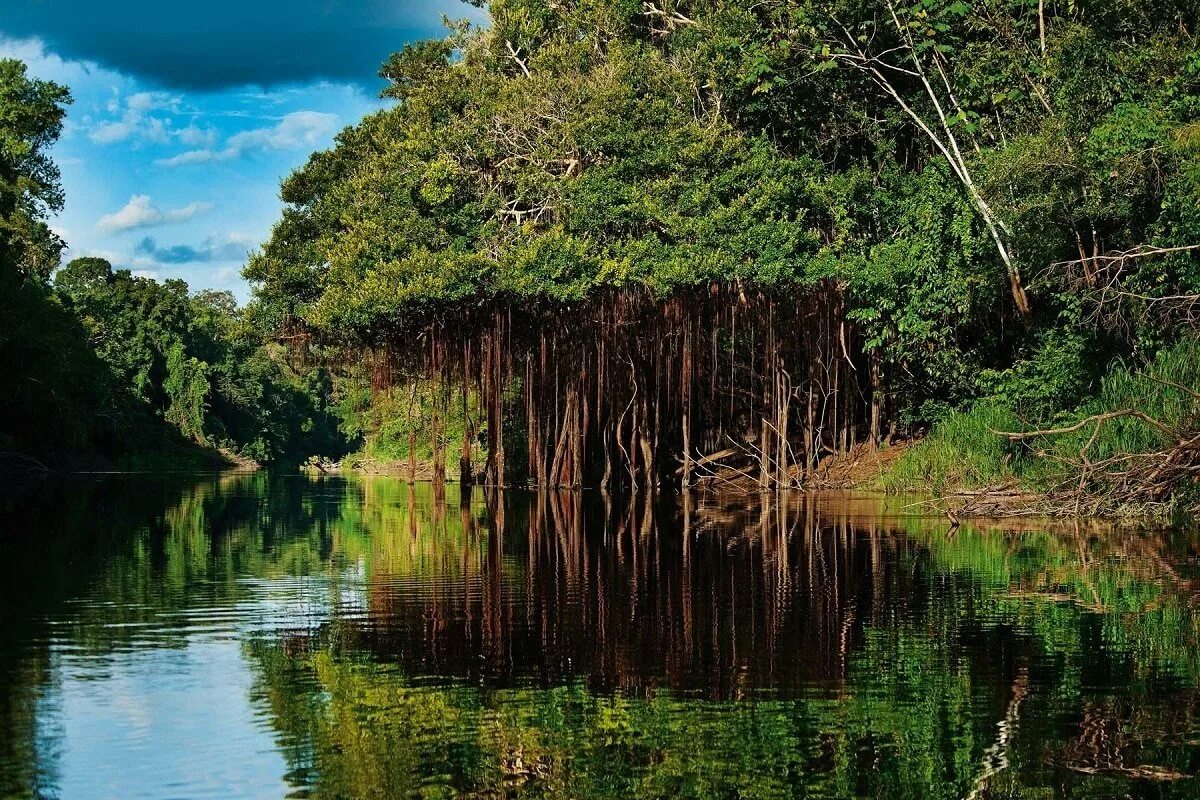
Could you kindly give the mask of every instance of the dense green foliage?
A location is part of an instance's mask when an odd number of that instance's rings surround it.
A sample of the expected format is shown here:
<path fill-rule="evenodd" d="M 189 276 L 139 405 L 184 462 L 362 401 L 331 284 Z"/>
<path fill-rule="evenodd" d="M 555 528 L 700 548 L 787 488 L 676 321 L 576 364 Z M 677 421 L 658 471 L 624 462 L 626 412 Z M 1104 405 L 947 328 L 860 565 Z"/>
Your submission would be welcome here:
<path fill-rule="evenodd" d="M 361 370 L 352 368 L 336 382 L 336 404 L 329 410 L 337 417 L 339 430 L 357 450 L 350 463 L 381 464 L 412 463 L 414 467 L 430 465 L 435 459 L 435 447 L 447 448 L 453 452 L 465 437 L 476 460 L 481 446 L 474 421 L 479 417 L 478 405 L 472 401 L 466 409 L 454 405 L 447 409 L 444 429 L 438 442 L 433 442 L 428 434 L 436 402 L 429 384 L 417 384 L 375 392 Z"/>
<path fill-rule="evenodd" d="M 189 293 L 186 284 L 178 280 L 162 283 L 132 275 L 127 269 L 114 272 L 105 260 L 94 258 L 75 259 L 55 274 L 55 289 L 84 326 L 91 347 L 108 369 L 106 395 L 153 409 L 189 440 L 258 461 L 300 460 L 311 454 L 335 454 L 341 446 L 333 417 L 325 405 L 331 392 L 323 370 L 292 371 L 278 349 L 265 347 L 250 312 L 238 308 L 230 292 Z M 125 439 L 131 431 L 115 431 L 116 440 Z M 119 409 L 111 410 L 119 420 Z"/>
<path fill-rule="evenodd" d="M 23 63 L 0 59 L 0 373 L 10 377 L 4 392 L 0 392 L 0 417 L 6 421 L 0 437 L 0 451 L 22 442 L 11 441 L 14 432 L 27 442 L 42 441 L 54 444 L 75 444 L 83 437 L 88 423 L 64 412 L 82 405 L 91 394 L 89 385 L 99 366 L 79 343 L 76 323 L 51 296 L 46 284 L 64 245 L 47 227 L 46 217 L 61 208 L 63 200 L 58 172 L 45 150 L 59 135 L 70 94 L 61 86 L 28 78 Z"/>
<path fill-rule="evenodd" d="M 1200 422 L 1200 397 L 1194 387 L 1200 387 L 1200 339 L 1190 336 L 1162 349 L 1148 365 L 1138 368 L 1117 364 L 1100 380 L 1098 390 L 1075 407 L 1064 408 L 1058 416 L 1067 421 L 1131 409 L 1145 413 L 1150 420 L 1132 416 L 1110 419 L 1099 425 L 1088 425 L 1050 437 L 1033 449 L 1022 443 L 1009 442 L 995 434 L 999 431 L 1022 431 L 1028 427 L 1030 417 L 1003 397 L 988 398 L 963 411 L 949 414 L 922 443 L 905 454 L 884 481 L 886 488 L 903 490 L 944 489 L 956 487 L 981 488 L 1018 479 L 1032 488 L 1050 490 L 1077 479 L 1077 456 L 1085 448 L 1092 463 L 1158 450 L 1176 445 L 1174 431 L 1194 430 Z M 1194 506 L 1196 486 L 1183 486 L 1178 500 Z M 1119 506 L 1124 498 L 1116 497 L 1112 505 Z"/>
<path fill-rule="evenodd" d="M 802 293 L 821 282 L 837 286 L 852 331 L 841 339 L 878 360 L 887 415 L 914 434 L 985 397 L 989 408 L 1016 410 L 1023 425 L 1049 424 L 1090 405 L 1112 363 L 1137 371 L 1192 323 L 1200 271 L 1194 249 L 1200 225 L 1200 57 L 1195 6 L 1187 2 L 1036 2 L 1008 0 L 894 2 L 689 0 L 659 4 L 604 2 L 566 6 L 535 0 L 496 0 L 488 29 L 454 28 L 447 39 L 410 45 L 383 66 L 396 106 L 353 126 L 284 183 L 285 215 L 246 273 L 276 319 L 346 345 L 384 342 L 403 351 L 423 319 L 468 325 L 469 310 L 498 301 L 550 304 L 569 325 L 576 306 L 602 290 L 640 288 L 664 298 L 713 281 Z M 729 351 L 754 344 L 729 338 Z"/>
<path fill-rule="evenodd" d="M 1194 244 L 1200 175 L 1194 167 L 1200 62 L 1188 3 L 1049 3 L 1039 24 L 1039 4 L 985 0 L 976 3 L 704 2 L 641 6 L 612 2 L 573 7 L 510 0 L 490 4 L 492 27 L 406 48 L 384 66 L 399 104 L 342 133 L 336 149 L 317 155 L 283 185 L 288 208 L 272 239 L 247 271 L 266 303 L 324 330 L 377 334 L 429 310 L 499 295 L 576 301 L 601 286 L 642 285 L 659 293 L 712 280 L 801 285 L 832 276 L 842 283 L 868 347 L 882 349 L 910 420 L 918 424 L 983 391 L 1058 408 L 1090 391 L 1105 362 L 1096 353 L 1149 355 L 1172 332 L 1132 309 L 1122 308 L 1123 331 L 1088 323 L 1076 273 L 1101 271 L 1111 253 Z M 1130 292 L 1177 293 L 1200 289 L 1195 258 L 1186 252 L 1129 261 L 1120 279 Z M 1005 307 L 1005 259 L 1027 276 L 1036 315 L 1022 326 Z M 1031 373 L 1052 366 L 1050 382 Z"/>

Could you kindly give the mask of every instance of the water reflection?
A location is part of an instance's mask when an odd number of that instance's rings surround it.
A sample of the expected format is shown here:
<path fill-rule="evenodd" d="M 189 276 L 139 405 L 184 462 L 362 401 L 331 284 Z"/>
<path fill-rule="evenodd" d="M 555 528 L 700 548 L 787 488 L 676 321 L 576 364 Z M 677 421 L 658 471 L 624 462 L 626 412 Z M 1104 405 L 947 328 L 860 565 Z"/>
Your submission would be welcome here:
<path fill-rule="evenodd" d="M 503 497 L 502 506 L 460 506 L 457 517 L 407 510 L 403 526 L 377 525 L 366 614 L 330 620 L 337 630 L 320 629 L 313 634 L 402 667 L 410 675 L 456 676 L 489 686 L 554 685 L 579 677 L 594 692 L 639 691 L 661 686 L 699 692 L 712 699 L 735 699 L 761 689 L 798 691 L 842 685 L 848 659 L 870 625 L 883 617 L 927 617 L 929 584 L 904 555 L 912 545 L 906 535 L 884 529 L 873 519 L 856 528 L 844 508 L 833 512 L 820 501 L 801 499 L 749 509 L 704 504 L 685 510 L 636 498 L 617 509 L 597 497 L 567 493 Z M 969 591 L 969 581 L 948 591 Z"/>
<path fill-rule="evenodd" d="M 587 494 L 446 492 L 384 478 L 311 480 L 256 473 L 191 484 L 142 478 L 26 484 L 0 495 L 0 538 L 7 554 L 0 571 L 0 797 L 410 796 L 719 797 L 1196 797 L 1200 787 L 1200 719 L 1196 715 L 1200 662 L 1196 541 L 1184 534 L 1038 524 L 947 528 L 945 522 L 872 497 L 608 498 Z"/>

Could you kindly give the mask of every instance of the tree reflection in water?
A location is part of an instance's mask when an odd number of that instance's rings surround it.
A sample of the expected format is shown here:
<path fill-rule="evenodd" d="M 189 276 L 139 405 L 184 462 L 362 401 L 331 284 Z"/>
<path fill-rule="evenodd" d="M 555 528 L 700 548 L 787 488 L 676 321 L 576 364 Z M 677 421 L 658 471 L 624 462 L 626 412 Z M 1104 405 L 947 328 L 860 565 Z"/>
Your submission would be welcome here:
<path fill-rule="evenodd" d="M 53 795 L 58 768 L 52 704 L 30 707 L 30 693 L 51 697 L 66 680 L 53 653 L 119 665 L 121 653 L 189 647 L 211 631 L 238 640 L 252 683 L 249 706 L 287 765 L 284 778 L 298 793 L 326 797 L 426 796 L 699 797 L 1195 797 L 1200 760 L 1196 692 L 1200 684 L 1195 544 L 1186 534 L 1029 523 L 947 529 L 945 522 L 872 497 L 786 495 L 607 498 L 585 493 L 461 492 L 379 478 L 291 480 L 259 474 L 157 492 L 119 482 L 72 493 L 70 503 L 29 519 L 53 547 L 18 546 L 10 560 L 10 616 L 23 621 L 6 632 L 3 680 L 5 747 L 0 753 L 0 793 Z M 52 557 L 77 547 L 84 556 L 65 563 Z"/>

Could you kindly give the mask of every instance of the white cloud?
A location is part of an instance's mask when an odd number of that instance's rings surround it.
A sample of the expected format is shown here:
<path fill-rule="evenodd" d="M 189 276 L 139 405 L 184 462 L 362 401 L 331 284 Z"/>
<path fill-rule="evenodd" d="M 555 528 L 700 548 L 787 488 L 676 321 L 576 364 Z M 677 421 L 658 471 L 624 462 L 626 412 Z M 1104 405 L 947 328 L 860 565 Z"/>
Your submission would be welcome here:
<path fill-rule="evenodd" d="M 142 113 L 158 110 L 169 111 L 173 113 L 179 113 L 182 101 L 181 97 L 161 92 L 143 91 L 130 95 L 126 100 L 126 108 L 133 112 Z"/>
<path fill-rule="evenodd" d="M 93 129 L 89 136 L 92 141 L 99 144 L 109 144 L 126 139 L 133 134 L 136 128 L 134 124 L 124 121 L 119 121 L 102 124 Z"/>
<path fill-rule="evenodd" d="M 175 166 L 236 158 L 250 151 L 284 150 L 314 147 L 337 127 L 339 121 L 337 115 L 312 111 L 298 111 L 287 114 L 274 126 L 244 131 L 230 136 L 221 150 L 210 147 L 188 151 L 155 163 L 165 166 Z"/>
<path fill-rule="evenodd" d="M 155 163 L 162 166 L 172 167 L 194 163 L 200 163 L 215 160 L 224 157 L 233 157 L 232 155 L 228 156 L 221 156 L 210 148 L 187 151 L 173 157 L 162 159 L 158 159 Z"/>
<path fill-rule="evenodd" d="M 114 89 L 114 95 L 105 105 L 106 112 L 119 115 L 118 119 L 97 123 L 88 135 L 92 142 L 103 145 L 111 144 L 133 138 L 155 144 L 165 144 L 170 142 L 172 121 L 169 117 L 154 114 L 151 112 L 180 113 L 182 98 L 165 92 L 143 91 L 129 95 L 122 103 L 118 90 Z"/>
<path fill-rule="evenodd" d="M 71 86 L 88 78 L 120 80 L 120 76 L 98 66 L 95 62 L 70 61 L 46 50 L 44 42 L 39 38 L 21 39 L 12 39 L 0 35 L 0 58 L 14 58 L 24 62 L 31 74 L 39 78 L 56 81 Z"/>
<path fill-rule="evenodd" d="M 125 206 L 116 212 L 102 216 L 96 224 L 96 230 L 108 233 L 114 233 L 186 221 L 213 208 L 211 203 L 195 202 L 181 208 L 164 211 L 155 206 L 148 195 L 133 195 Z"/>
<path fill-rule="evenodd" d="M 226 146 L 240 152 L 249 149 L 292 149 L 316 145 L 320 139 L 332 131 L 339 121 L 336 115 L 311 111 L 299 111 L 288 114 L 273 128 L 252 130 L 239 133 L 229 138 Z"/>
<path fill-rule="evenodd" d="M 147 123 L 142 130 L 142 137 L 147 141 L 157 144 L 165 144 L 169 142 L 171 134 L 169 121 L 165 121 L 159 118 L 148 118 Z"/>
<path fill-rule="evenodd" d="M 184 207 L 168 211 L 163 214 L 163 221 L 167 223 L 171 223 L 184 221 L 209 210 L 214 206 L 210 203 L 204 202 L 194 202 Z"/>
<path fill-rule="evenodd" d="M 174 132 L 183 144 L 194 147 L 199 147 L 210 148 L 215 144 L 217 137 L 217 133 L 215 129 L 211 127 L 202 128 L 194 124 L 185 127 Z"/>

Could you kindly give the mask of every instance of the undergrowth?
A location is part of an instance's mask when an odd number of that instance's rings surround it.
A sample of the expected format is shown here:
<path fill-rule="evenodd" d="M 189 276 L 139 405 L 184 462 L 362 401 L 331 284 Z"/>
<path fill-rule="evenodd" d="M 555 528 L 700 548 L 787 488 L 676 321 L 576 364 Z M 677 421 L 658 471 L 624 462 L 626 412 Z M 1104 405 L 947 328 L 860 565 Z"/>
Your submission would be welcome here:
<path fill-rule="evenodd" d="M 360 378 L 348 380 L 342 388 L 335 411 L 341 419 L 340 428 L 357 446 L 357 452 L 348 458 L 352 461 L 362 459 L 379 462 L 408 462 L 412 450 L 413 460 L 418 463 L 433 462 L 434 442 L 430 434 L 435 404 L 434 389 L 431 385 L 401 386 L 373 392 L 368 382 Z M 466 417 L 457 396 L 441 411 L 446 459 L 456 465 L 465 427 L 472 426 L 471 437 L 474 454 L 478 458 L 480 434 L 474 427 L 482 417 L 476 398 L 472 395 Z"/>
<path fill-rule="evenodd" d="M 880 483 L 889 491 L 925 490 L 940 494 L 959 489 L 970 490 L 1015 481 L 1033 491 L 1050 491 L 1075 481 L 1083 464 L 1153 452 L 1171 445 L 1179 436 L 1200 429 L 1200 337 L 1187 337 L 1161 351 L 1146 366 L 1119 365 L 1101 378 L 1092 398 L 1072 408 L 1048 414 L 1042 424 L 1034 424 L 1021 413 L 1022 403 L 1011 399 L 987 398 L 966 410 L 951 413 L 931 430 L 931 434 L 900 458 Z M 1011 442 L 995 432 L 1063 428 L 1093 416 L 1127 409 L 1140 412 L 1162 424 L 1168 430 L 1131 415 L 1087 424 L 1074 431 L 1038 437 L 1024 442 Z M 1194 485 L 1181 487 L 1183 492 L 1196 492 Z"/>
<path fill-rule="evenodd" d="M 882 480 L 883 489 L 894 492 L 925 490 L 941 493 L 958 488 L 972 488 L 1001 483 L 1014 477 L 1014 449 L 1007 441 L 992 432 L 998 430 L 1011 430 L 1020 424 L 1014 412 L 1006 406 L 988 401 L 981 401 L 968 410 L 952 412 L 936 426 L 930 435 L 900 458 Z"/>

